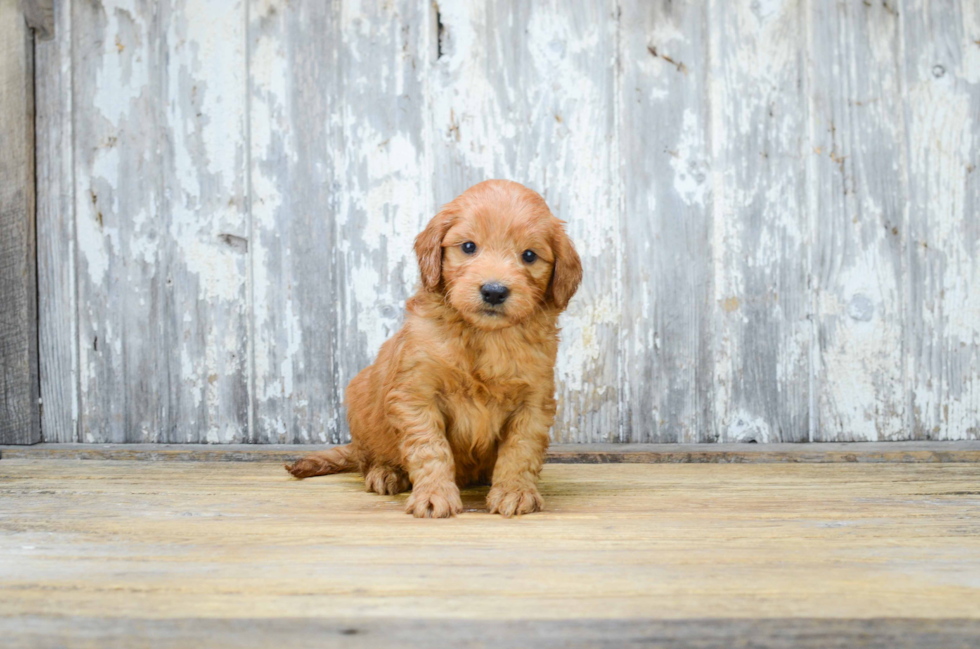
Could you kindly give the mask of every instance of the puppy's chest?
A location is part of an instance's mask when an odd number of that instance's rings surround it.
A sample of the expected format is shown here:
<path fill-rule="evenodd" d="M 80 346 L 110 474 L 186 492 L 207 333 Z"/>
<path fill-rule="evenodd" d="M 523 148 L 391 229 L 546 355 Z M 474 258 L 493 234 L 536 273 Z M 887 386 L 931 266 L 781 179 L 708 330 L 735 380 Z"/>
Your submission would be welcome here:
<path fill-rule="evenodd" d="M 446 395 L 446 402 L 457 433 L 466 437 L 496 437 L 507 419 L 528 394 L 530 383 L 529 377 L 521 374 L 520 369 L 513 359 L 497 356 L 475 355 L 455 369 L 453 383 Z"/>
<path fill-rule="evenodd" d="M 523 367 L 519 359 L 500 350 L 491 348 L 487 350 L 471 351 L 460 364 L 456 374 L 462 391 L 472 399 L 490 404 L 496 403 L 503 406 L 518 402 L 532 383 L 529 368 Z"/>

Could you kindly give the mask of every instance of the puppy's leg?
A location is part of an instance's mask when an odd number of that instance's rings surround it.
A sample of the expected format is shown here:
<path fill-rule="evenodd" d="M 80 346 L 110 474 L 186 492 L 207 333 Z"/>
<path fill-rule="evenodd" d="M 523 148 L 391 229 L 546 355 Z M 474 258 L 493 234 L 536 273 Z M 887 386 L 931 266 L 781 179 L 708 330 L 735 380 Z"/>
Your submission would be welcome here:
<path fill-rule="evenodd" d="M 462 504 L 459 490 L 455 482 L 455 471 L 453 455 L 445 433 L 444 418 L 432 399 L 401 391 L 390 394 L 389 412 L 393 422 L 403 433 L 401 449 L 408 475 L 412 485 L 412 493 L 406 505 L 406 512 L 418 517 L 443 518 L 453 516 L 462 511 Z"/>
<path fill-rule="evenodd" d="M 505 517 L 535 512 L 543 509 L 543 501 L 537 488 L 537 482 L 543 465 L 544 457 L 549 441 L 548 432 L 554 417 L 541 407 L 525 404 L 511 418 L 498 449 L 498 455 L 494 469 L 491 488 L 487 497 L 487 503 L 490 513 L 498 513 Z"/>

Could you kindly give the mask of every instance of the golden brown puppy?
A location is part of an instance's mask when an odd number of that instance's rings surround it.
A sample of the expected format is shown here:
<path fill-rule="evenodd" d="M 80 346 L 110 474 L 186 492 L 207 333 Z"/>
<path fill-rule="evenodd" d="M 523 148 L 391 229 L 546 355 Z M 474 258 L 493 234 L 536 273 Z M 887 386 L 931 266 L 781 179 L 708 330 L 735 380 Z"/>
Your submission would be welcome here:
<path fill-rule="evenodd" d="M 582 272 L 579 258 L 560 221 L 552 215 L 540 195 L 513 181 L 489 180 L 471 187 L 434 217 L 414 242 L 421 273 L 421 288 L 407 303 L 404 327 L 382 346 L 376 362 L 357 374 L 345 393 L 352 444 L 309 455 L 286 469 L 297 478 L 358 470 L 365 476 L 367 490 L 389 495 L 412 489 L 406 510 L 417 517 L 448 517 L 462 511 L 459 486 L 491 482 L 487 503 L 490 512 L 509 516 L 541 510 L 543 502 L 537 488 L 556 408 L 553 377 L 558 341 L 557 320 L 580 284 Z"/>

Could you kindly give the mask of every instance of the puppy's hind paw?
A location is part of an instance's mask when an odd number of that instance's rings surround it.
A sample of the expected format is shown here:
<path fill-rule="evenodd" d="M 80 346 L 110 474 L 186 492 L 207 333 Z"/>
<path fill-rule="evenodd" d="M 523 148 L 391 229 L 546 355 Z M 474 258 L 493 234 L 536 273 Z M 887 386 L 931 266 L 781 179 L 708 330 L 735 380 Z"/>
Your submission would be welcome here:
<path fill-rule="evenodd" d="M 543 509 L 543 500 L 535 485 L 506 484 L 494 485 L 490 490 L 487 497 L 487 503 L 490 514 L 495 513 L 507 517 L 532 513 Z"/>
<path fill-rule="evenodd" d="M 453 483 L 441 483 L 437 484 L 421 484 L 414 487 L 406 505 L 406 512 L 418 518 L 446 518 L 454 516 L 462 511 L 462 503 L 458 487 Z"/>

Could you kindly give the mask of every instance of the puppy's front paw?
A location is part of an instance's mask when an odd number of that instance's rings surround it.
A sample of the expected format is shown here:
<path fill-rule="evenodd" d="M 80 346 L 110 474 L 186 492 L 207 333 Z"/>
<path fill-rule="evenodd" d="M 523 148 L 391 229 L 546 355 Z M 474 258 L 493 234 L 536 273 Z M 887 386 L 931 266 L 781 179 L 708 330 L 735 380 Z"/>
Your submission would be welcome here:
<path fill-rule="evenodd" d="M 365 483 L 367 491 L 376 493 L 380 495 L 392 495 L 400 493 L 409 489 L 411 485 L 407 475 L 402 471 L 396 468 L 381 466 L 375 466 L 370 468 L 365 476 Z"/>
<path fill-rule="evenodd" d="M 535 485 L 523 483 L 504 483 L 492 485 L 487 497 L 487 504 L 490 513 L 496 513 L 506 517 L 531 513 L 543 509 L 543 500 Z"/>
<path fill-rule="evenodd" d="M 445 482 L 441 483 L 424 483 L 414 486 L 406 506 L 406 512 L 418 518 L 444 518 L 454 516 L 462 511 L 462 504 L 459 490 L 455 483 Z"/>

